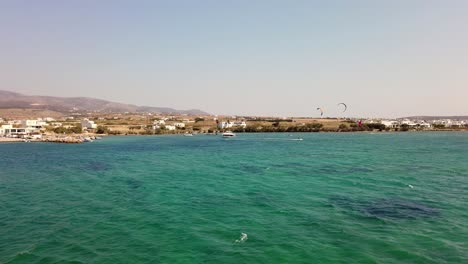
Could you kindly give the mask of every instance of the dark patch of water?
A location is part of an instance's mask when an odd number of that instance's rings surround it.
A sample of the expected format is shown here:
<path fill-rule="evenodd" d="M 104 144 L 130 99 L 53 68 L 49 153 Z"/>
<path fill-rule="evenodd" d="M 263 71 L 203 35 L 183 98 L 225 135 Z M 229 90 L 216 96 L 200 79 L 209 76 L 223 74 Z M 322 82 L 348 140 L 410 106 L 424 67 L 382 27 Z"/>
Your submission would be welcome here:
<path fill-rule="evenodd" d="M 411 218 L 424 218 L 437 216 L 439 215 L 439 211 L 426 205 L 414 201 L 397 198 L 398 199 L 384 199 L 378 200 L 372 203 L 363 209 L 366 214 L 380 218 L 392 218 L 396 219 Z"/>
<path fill-rule="evenodd" d="M 371 168 L 367 167 L 362 167 L 357 166 L 349 168 L 347 170 L 348 173 L 355 173 L 359 172 L 366 173 L 375 171 Z"/>
<path fill-rule="evenodd" d="M 374 169 L 367 167 L 360 166 L 346 167 L 342 167 L 335 165 L 327 165 L 321 167 L 317 169 L 318 172 L 326 174 L 344 174 L 365 173 L 370 173 L 374 171 Z"/>
<path fill-rule="evenodd" d="M 239 167 L 239 169 L 245 172 L 255 174 L 259 174 L 264 172 L 266 168 L 264 167 L 259 166 L 255 165 L 245 164 L 240 164 Z"/>
<path fill-rule="evenodd" d="M 273 199 L 268 195 L 263 192 L 256 191 L 252 191 L 247 193 L 246 194 L 250 203 L 255 206 L 264 207 L 275 207 L 275 203 Z"/>
<path fill-rule="evenodd" d="M 107 163 L 99 161 L 90 161 L 85 165 L 85 169 L 89 171 L 99 172 L 111 170 L 112 168 L 112 166 Z"/>
<path fill-rule="evenodd" d="M 378 218 L 397 219 L 414 219 L 436 217 L 440 215 L 439 210 L 430 207 L 422 203 L 401 198 L 395 198 L 379 199 L 371 201 L 367 200 L 356 200 L 348 198 L 344 196 L 334 196 L 329 199 L 332 206 L 336 206 L 350 211 L 357 212 L 364 215 Z"/>
<path fill-rule="evenodd" d="M 143 182 L 134 178 L 128 178 L 126 182 L 129 188 L 133 190 L 135 190 L 139 188 L 143 185 Z"/>

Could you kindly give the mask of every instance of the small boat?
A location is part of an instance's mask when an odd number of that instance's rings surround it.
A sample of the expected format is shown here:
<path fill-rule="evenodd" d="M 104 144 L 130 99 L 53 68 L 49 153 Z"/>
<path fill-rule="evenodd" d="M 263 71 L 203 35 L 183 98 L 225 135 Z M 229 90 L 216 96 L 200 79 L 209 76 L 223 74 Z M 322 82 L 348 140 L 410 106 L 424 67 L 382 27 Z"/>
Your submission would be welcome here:
<path fill-rule="evenodd" d="M 189 136 L 189 137 L 193 136 L 193 133 L 185 133 L 184 136 Z"/>
<path fill-rule="evenodd" d="M 230 131 L 227 131 L 223 133 L 222 136 L 226 138 L 233 137 L 234 137 L 237 135 L 235 134 L 234 133 Z"/>
<path fill-rule="evenodd" d="M 89 137 L 84 137 L 83 140 L 83 142 L 93 142 L 93 140 Z"/>
<path fill-rule="evenodd" d="M 292 139 L 290 140 L 297 141 L 303 141 L 303 139 L 302 138 L 298 138 L 296 139 Z"/>

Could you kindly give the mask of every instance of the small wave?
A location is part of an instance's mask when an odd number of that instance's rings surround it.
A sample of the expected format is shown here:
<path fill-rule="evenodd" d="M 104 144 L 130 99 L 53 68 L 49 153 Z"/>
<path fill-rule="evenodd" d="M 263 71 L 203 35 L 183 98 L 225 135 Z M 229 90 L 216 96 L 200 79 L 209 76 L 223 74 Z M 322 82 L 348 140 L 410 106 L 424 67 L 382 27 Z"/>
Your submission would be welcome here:
<path fill-rule="evenodd" d="M 248 238 L 248 235 L 245 233 L 241 233 L 241 237 L 240 235 L 239 239 L 235 240 L 236 244 L 237 243 L 245 242 Z"/>

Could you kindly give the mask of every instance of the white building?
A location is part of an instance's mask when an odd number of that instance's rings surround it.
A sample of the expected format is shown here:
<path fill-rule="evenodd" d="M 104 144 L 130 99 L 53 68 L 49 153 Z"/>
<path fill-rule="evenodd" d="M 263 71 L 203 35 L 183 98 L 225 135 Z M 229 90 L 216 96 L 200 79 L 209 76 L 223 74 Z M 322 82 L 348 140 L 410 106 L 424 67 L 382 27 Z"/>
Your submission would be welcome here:
<path fill-rule="evenodd" d="M 379 122 L 385 126 L 385 127 L 392 128 L 396 128 L 400 125 L 399 124 L 397 121 L 393 120 L 382 120 Z"/>
<path fill-rule="evenodd" d="M 97 124 L 94 123 L 94 121 L 91 121 L 87 119 L 83 119 L 81 122 L 81 124 L 82 128 L 91 129 L 95 129 L 97 128 Z"/>
<path fill-rule="evenodd" d="M 172 125 L 166 125 L 165 128 L 166 130 L 170 130 L 171 131 L 176 130 L 176 126 Z"/>
<path fill-rule="evenodd" d="M 218 128 L 221 129 L 230 128 L 232 127 L 232 123 L 228 122 L 230 121 L 226 122 L 222 121 L 224 122 L 219 122 L 218 124 Z"/>
<path fill-rule="evenodd" d="M 410 120 L 406 119 L 404 121 L 403 119 L 400 123 L 400 125 L 406 125 L 410 127 L 414 127 L 418 125 L 414 122 Z"/>
<path fill-rule="evenodd" d="M 229 121 L 225 122 L 219 122 L 218 124 L 218 128 L 220 129 L 224 129 L 234 127 L 239 127 L 246 128 L 247 125 L 245 121 L 238 121 L 230 122 L 232 121 Z"/>
<path fill-rule="evenodd" d="M 39 120 L 22 120 L 21 122 L 21 126 L 24 128 L 34 128 L 39 129 L 47 125 L 48 124 L 44 121 L 37 119 Z"/>
<path fill-rule="evenodd" d="M 446 127 L 451 127 L 453 123 L 454 122 L 450 119 L 444 119 L 440 120 L 434 120 L 432 123 L 435 125 L 444 125 Z"/>
<path fill-rule="evenodd" d="M 174 123 L 173 125 L 177 128 L 185 128 L 185 123 Z"/>
<path fill-rule="evenodd" d="M 55 128 L 63 126 L 62 125 L 62 123 L 58 122 L 54 122 L 50 123 L 51 126 Z"/>
<path fill-rule="evenodd" d="M 13 128 L 12 125 L 8 124 L 9 125 L 4 125 L 0 126 L 0 136 L 4 136 L 6 134 L 6 130 L 9 129 Z"/>
<path fill-rule="evenodd" d="M 233 124 L 234 128 L 235 127 L 239 126 L 238 127 L 246 128 L 247 125 L 245 121 L 234 121 Z"/>
<path fill-rule="evenodd" d="M 420 127 L 421 128 L 431 128 L 432 126 L 431 124 L 426 122 L 427 121 L 422 120 L 418 120 L 417 122 L 416 120 L 416 125 Z"/>
<path fill-rule="evenodd" d="M 8 120 L 8 124 L 15 125 L 21 125 L 22 124 L 22 120 L 10 120 L 9 122 Z"/>
<path fill-rule="evenodd" d="M 164 125 L 165 124 L 165 120 L 157 120 L 153 122 L 155 123 L 153 124 L 158 125 Z"/>
<path fill-rule="evenodd" d="M 3 132 L 3 135 L 9 137 L 23 137 L 28 134 L 28 132 L 26 128 L 15 128 L 9 127 L 11 128 L 2 128 Z"/>

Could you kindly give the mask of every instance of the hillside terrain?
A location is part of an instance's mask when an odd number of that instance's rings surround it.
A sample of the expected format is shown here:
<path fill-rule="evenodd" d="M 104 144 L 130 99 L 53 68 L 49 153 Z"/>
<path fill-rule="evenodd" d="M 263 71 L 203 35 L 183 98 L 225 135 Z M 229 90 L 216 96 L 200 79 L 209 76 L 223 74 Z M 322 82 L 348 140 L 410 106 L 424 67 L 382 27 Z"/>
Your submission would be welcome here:
<path fill-rule="evenodd" d="M 64 97 L 42 96 L 31 96 L 13 92 L 0 90 L 0 109 L 6 110 L 7 109 L 27 109 L 44 110 L 66 114 L 72 112 L 114 112 L 118 113 L 127 112 L 148 112 L 166 114 L 177 114 L 200 115 L 209 115 L 205 112 L 197 109 L 184 110 L 180 110 L 164 107 L 140 106 L 129 104 L 113 102 L 105 100 L 85 97 Z"/>

